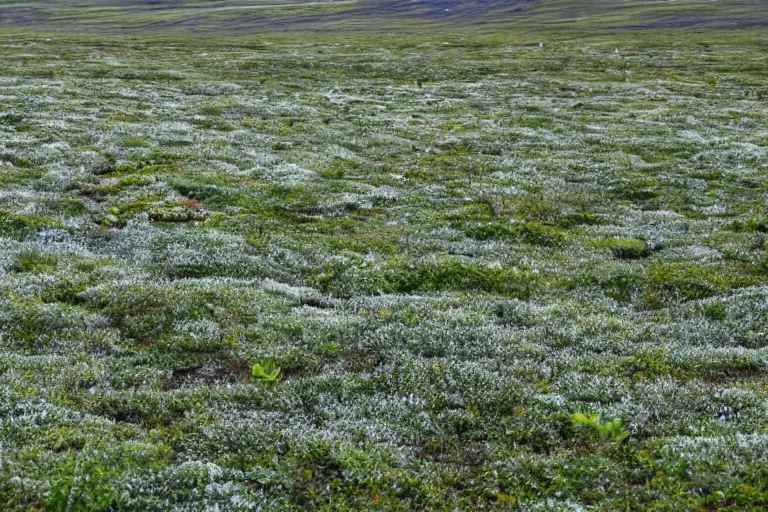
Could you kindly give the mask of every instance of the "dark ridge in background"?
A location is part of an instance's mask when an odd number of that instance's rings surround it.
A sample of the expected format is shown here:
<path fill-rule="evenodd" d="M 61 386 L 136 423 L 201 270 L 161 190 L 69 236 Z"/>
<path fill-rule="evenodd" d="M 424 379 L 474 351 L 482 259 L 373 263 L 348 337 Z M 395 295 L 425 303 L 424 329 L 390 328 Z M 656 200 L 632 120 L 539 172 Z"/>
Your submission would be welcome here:
<path fill-rule="evenodd" d="M 555 31 L 560 34 L 589 34 L 658 29 L 688 29 L 697 30 L 759 27 L 768 25 L 768 2 L 759 0 L 679 0 L 675 1 L 611 0 L 382 0 L 295 2 L 269 4 L 251 0 L 226 0 L 219 2 L 114 1 L 98 2 L 92 0 L 55 2 L 48 0 L 22 1 L 0 0 L 0 29 L 20 27 L 49 32 L 108 34 L 154 33 L 160 35 L 177 33 L 228 34 L 300 31 L 333 33 L 385 31 L 404 31 L 417 32 L 428 29 L 448 30 L 458 25 L 523 33 Z"/>

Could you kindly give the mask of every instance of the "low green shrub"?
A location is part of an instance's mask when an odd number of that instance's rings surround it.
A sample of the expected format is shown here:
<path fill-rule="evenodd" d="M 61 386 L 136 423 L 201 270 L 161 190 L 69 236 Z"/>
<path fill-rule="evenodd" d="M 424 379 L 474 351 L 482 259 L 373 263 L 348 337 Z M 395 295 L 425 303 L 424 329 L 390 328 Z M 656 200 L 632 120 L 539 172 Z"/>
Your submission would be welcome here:
<path fill-rule="evenodd" d="M 574 425 L 583 427 L 595 434 L 601 442 L 621 443 L 629 437 L 630 433 L 624 426 L 621 419 L 615 419 L 611 421 L 603 422 L 598 415 L 578 412 L 573 414 L 571 418 Z"/>

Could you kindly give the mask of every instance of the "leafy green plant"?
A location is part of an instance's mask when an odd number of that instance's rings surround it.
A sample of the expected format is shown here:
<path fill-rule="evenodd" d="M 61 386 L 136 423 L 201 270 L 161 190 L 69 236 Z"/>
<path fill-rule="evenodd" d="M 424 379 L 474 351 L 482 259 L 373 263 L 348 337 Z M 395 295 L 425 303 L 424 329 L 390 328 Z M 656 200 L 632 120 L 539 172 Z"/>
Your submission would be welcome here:
<path fill-rule="evenodd" d="M 267 383 L 274 383 L 278 381 L 280 377 L 281 369 L 272 362 L 265 362 L 263 365 L 258 363 L 254 364 L 252 371 L 252 377 L 259 381 Z"/>
<path fill-rule="evenodd" d="M 624 426 L 621 419 L 614 419 L 613 421 L 601 422 L 599 415 L 581 412 L 572 414 L 571 419 L 574 425 L 585 427 L 598 435 L 600 441 L 610 441 L 616 443 L 620 443 L 629 437 L 629 432 Z"/>

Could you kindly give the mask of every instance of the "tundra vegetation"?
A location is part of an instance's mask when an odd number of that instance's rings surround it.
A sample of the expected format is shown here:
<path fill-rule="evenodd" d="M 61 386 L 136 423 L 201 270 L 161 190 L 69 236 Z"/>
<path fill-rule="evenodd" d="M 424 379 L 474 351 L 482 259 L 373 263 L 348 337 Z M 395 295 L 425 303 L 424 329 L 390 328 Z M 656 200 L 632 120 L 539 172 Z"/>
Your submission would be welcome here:
<path fill-rule="evenodd" d="M 634 31 L 579 37 L 548 32 L 460 31 L 418 34 L 264 34 L 235 37 L 82 36 L 8 29 L 0 35 L 0 498 L 5 510 L 547 510 L 765 510 L 768 505 L 768 124 L 767 39 L 760 30 L 710 32 Z"/>

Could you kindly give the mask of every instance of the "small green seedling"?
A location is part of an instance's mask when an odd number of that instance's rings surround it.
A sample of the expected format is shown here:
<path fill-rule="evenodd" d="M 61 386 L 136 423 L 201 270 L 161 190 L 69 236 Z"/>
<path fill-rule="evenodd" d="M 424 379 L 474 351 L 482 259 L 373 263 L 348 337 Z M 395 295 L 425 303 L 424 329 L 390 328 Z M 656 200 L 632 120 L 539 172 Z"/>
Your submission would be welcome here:
<path fill-rule="evenodd" d="M 281 373 L 281 368 L 276 366 L 273 362 L 267 362 L 262 365 L 257 363 L 252 367 L 252 375 L 256 380 L 268 383 L 274 383 L 278 381 Z"/>
<path fill-rule="evenodd" d="M 616 419 L 604 423 L 600 421 L 600 416 L 588 413 L 574 413 L 571 418 L 574 425 L 582 425 L 597 433 L 601 441 L 610 441 L 616 443 L 620 443 L 629 437 L 629 431 L 624 427 L 621 419 Z"/>

